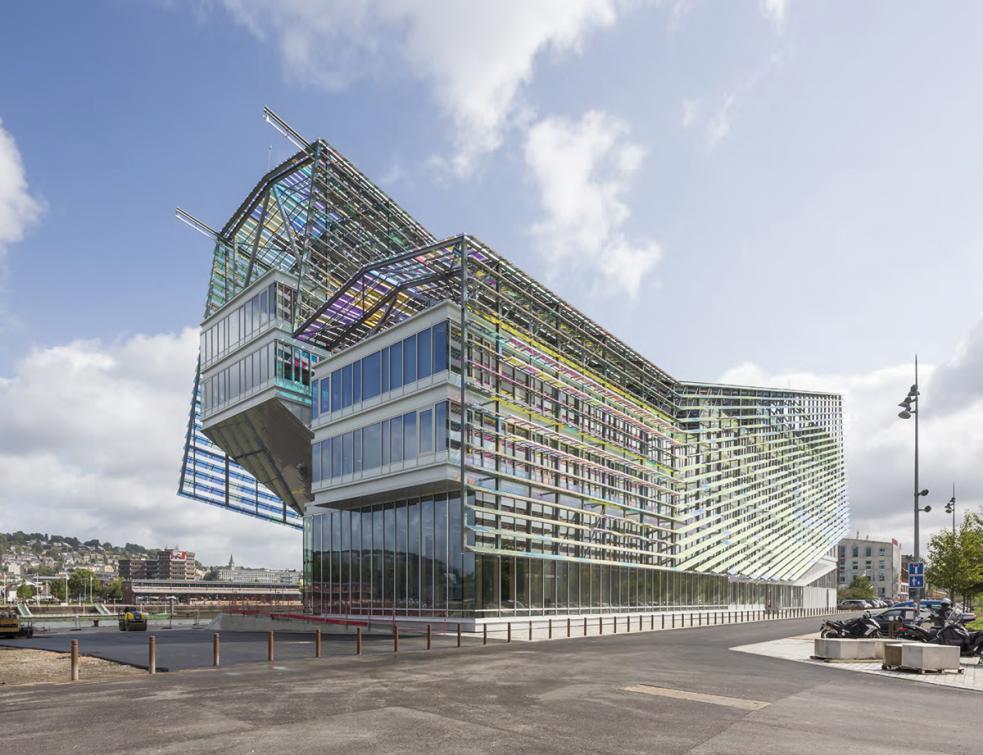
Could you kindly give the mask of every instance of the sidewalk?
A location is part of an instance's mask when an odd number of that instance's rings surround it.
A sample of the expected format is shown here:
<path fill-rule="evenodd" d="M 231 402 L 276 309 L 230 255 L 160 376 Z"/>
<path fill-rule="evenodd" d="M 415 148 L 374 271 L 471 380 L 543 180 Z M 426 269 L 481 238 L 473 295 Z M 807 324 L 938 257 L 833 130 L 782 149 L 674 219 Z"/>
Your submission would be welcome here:
<path fill-rule="evenodd" d="M 771 641 L 740 646 L 730 648 L 734 651 L 824 666 L 828 668 L 859 672 L 942 686 L 983 692 L 983 666 L 978 665 L 976 658 L 961 658 L 963 673 L 923 674 L 881 669 L 881 661 L 862 661 L 843 663 L 828 663 L 812 659 L 813 641 L 819 636 L 815 633 Z"/>

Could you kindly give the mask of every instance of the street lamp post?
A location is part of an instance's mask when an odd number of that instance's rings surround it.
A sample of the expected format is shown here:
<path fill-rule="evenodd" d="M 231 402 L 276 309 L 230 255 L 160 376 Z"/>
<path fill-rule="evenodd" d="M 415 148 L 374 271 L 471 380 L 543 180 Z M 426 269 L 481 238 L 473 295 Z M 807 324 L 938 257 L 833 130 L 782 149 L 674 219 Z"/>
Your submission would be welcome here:
<path fill-rule="evenodd" d="M 911 386 L 907 395 L 899 405 L 903 410 L 897 415 L 902 419 L 906 420 L 914 416 L 914 487 L 913 491 L 914 505 L 914 563 L 920 563 L 920 543 L 919 516 L 921 512 L 927 513 L 931 511 L 931 506 L 920 507 L 920 497 L 928 495 L 928 489 L 920 489 L 919 480 L 919 433 L 920 395 L 918 383 L 918 362 L 916 354 L 915 359 L 915 382 Z M 915 600 L 916 608 L 920 608 L 921 588 L 915 588 L 916 594 Z"/>

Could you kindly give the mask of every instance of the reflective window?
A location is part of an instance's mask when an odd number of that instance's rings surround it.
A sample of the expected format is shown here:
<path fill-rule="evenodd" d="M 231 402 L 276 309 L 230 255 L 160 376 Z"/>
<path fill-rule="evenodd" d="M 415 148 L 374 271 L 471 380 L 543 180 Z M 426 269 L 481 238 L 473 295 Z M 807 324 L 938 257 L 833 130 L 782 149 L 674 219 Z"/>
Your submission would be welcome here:
<path fill-rule="evenodd" d="M 312 447 L 312 482 L 318 482 L 321 478 L 321 470 L 320 443 L 315 443 Z"/>
<path fill-rule="evenodd" d="M 319 411 L 319 380 L 314 380 L 311 384 L 312 414 L 312 418 L 317 418 Z"/>
<path fill-rule="evenodd" d="M 353 387 L 352 403 L 359 403 L 362 399 L 362 361 L 358 361 L 352 364 Z"/>
<path fill-rule="evenodd" d="M 428 329 L 417 334 L 417 376 L 419 380 L 430 375 L 432 370 L 431 341 L 431 331 Z"/>
<path fill-rule="evenodd" d="M 419 418 L 419 451 L 421 455 L 433 452 L 433 435 L 432 410 L 427 410 L 420 413 Z"/>
<path fill-rule="evenodd" d="M 417 416 L 416 412 L 411 412 L 403 415 L 403 449 L 404 459 L 408 460 L 416 458 L 417 454 Z"/>
<path fill-rule="evenodd" d="M 342 369 L 333 370 L 331 377 L 331 411 L 334 412 L 343 409 L 342 398 Z"/>
<path fill-rule="evenodd" d="M 437 451 L 446 450 L 448 447 L 448 405 L 446 401 L 436 405 L 434 412 L 435 440 L 435 447 Z"/>
<path fill-rule="evenodd" d="M 342 437 L 331 438 L 331 458 L 332 478 L 340 477 L 342 473 Z"/>
<path fill-rule="evenodd" d="M 362 360 L 363 382 L 363 399 L 367 400 L 379 395 L 381 388 L 381 371 L 380 367 L 381 361 L 381 352 L 375 352 Z"/>
<path fill-rule="evenodd" d="M 390 420 L 390 426 L 391 446 L 390 463 L 401 462 L 403 459 L 403 446 L 402 417 Z"/>
<path fill-rule="evenodd" d="M 353 365 L 349 364 L 342 368 L 342 382 L 343 388 L 342 407 L 349 407 L 352 403 L 352 392 L 353 388 L 352 383 L 352 379 Z"/>
<path fill-rule="evenodd" d="M 330 386 L 331 382 L 329 378 L 326 377 L 320 381 L 320 413 L 327 413 L 331 411 L 330 402 Z"/>
<path fill-rule="evenodd" d="M 402 386 L 403 382 L 402 376 L 403 374 L 402 343 L 397 343 L 388 348 L 389 355 L 390 371 L 389 390 L 395 390 Z"/>
<path fill-rule="evenodd" d="M 353 465 L 354 461 L 353 454 L 353 433 L 347 433 L 342 436 L 344 445 L 343 446 L 343 474 L 351 474 L 353 471 Z"/>
<path fill-rule="evenodd" d="M 437 372 L 448 369 L 448 322 L 444 321 L 434 326 L 432 330 L 432 340 L 433 372 Z"/>
<path fill-rule="evenodd" d="M 413 382 L 417 379 L 416 362 L 416 335 L 405 338 L 402 345 L 403 355 L 403 384 L 407 384 Z"/>
<path fill-rule="evenodd" d="M 368 470 L 376 468 L 381 464 L 381 448 L 382 440 L 381 423 L 376 423 L 365 428 L 363 432 L 363 441 L 364 449 L 363 458 L 364 468 Z"/>

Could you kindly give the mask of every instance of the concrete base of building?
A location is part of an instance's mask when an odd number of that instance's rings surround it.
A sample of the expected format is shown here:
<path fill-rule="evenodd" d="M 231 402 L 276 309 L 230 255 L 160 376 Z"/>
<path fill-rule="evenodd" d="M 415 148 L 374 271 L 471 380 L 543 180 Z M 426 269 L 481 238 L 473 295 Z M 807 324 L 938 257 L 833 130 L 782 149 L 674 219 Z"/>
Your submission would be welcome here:
<path fill-rule="evenodd" d="M 394 624 L 402 634 L 423 634 L 429 628 L 435 634 L 456 634 L 459 627 L 462 634 L 494 641 L 536 641 L 591 636 L 598 636 L 704 627 L 829 615 L 835 611 L 822 608 L 793 608 L 768 610 L 760 606 L 680 609 L 668 611 L 592 614 L 580 614 L 528 617 L 519 616 L 478 618 L 472 617 L 345 615 L 314 616 L 310 615 L 252 612 L 219 614 L 209 627 L 217 631 L 272 631 L 313 632 L 316 628 L 327 634 L 354 634 L 359 627 L 366 634 L 392 634 Z"/>

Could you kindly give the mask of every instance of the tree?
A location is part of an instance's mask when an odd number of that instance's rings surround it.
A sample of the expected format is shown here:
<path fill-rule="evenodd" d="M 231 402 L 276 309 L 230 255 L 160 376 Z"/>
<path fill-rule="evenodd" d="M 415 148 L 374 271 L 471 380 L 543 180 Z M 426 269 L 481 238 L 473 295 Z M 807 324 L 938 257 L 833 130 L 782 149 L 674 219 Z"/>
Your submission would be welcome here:
<path fill-rule="evenodd" d="M 28 600 L 34 596 L 34 589 L 30 584 L 24 583 L 17 588 L 17 596 L 18 600 Z"/>
<path fill-rule="evenodd" d="M 838 590 L 838 600 L 857 599 L 870 599 L 875 597 L 875 589 L 869 577 L 862 575 L 854 577 L 849 587 Z"/>
<path fill-rule="evenodd" d="M 983 588 L 983 518 L 978 514 L 969 513 L 958 531 L 945 530 L 933 536 L 930 541 L 926 578 L 934 585 L 945 589 L 954 601 L 960 596 L 968 603 L 972 601 L 972 596 Z"/>
<path fill-rule="evenodd" d="M 101 583 L 95 573 L 88 569 L 78 569 L 69 576 L 68 585 L 69 595 L 74 598 L 88 598 L 91 586 L 92 595 L 96 595 Z"/>
<path fill-rule="evenodd" d="M 105 600 L 118 601 L 122 601 L 123 597 L 124 580 L 118 577 L 105 584 L 100 590 L 100 594 Z"/>
<path fill-rule="evenodd" d="M 53 597 L 62 602 L 66 600 L 65 585 L 65 579 L 59 579 L 50 581 L 50 592 Z"/>

